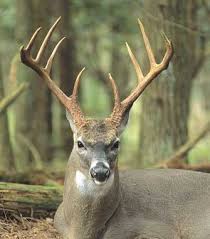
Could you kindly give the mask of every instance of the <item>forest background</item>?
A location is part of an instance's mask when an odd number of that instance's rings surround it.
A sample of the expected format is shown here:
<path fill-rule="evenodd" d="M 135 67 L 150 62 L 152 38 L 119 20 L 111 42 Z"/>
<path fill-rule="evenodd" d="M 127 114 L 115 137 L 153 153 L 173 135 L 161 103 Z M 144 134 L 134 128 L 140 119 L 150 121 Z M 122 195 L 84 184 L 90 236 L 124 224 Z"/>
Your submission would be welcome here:
<path fill-rule="evenodd" d="M 70 96 L 76 76 L 82 67 L 87 67 L 81 83 L 79 99 L 81 106 L 87 116 L 96 117 L 106 117 L 112 110 L 113 97 L 107 79 L 109 71 L 111 72 L 120 90 L 121 97 L 125 98 L 137 84 L 137 79 L 125 46 L 126 41 L 130 44 L 143 68 L 144 72 L 148 72 L 148 61 L 144 46 L 137 22 L 138 17 L 142 21 L 151 42 L 157 60 L 161 59 L 165 48 L 161 32 L 162 30 L 173 43 L 175 53 L 167 71 L 163 72 L 147 89 L 133 107 L 128 127 L 122 138 L 121 150 L 119 163 L 121 168 L 137 168 L 154 167 L 158 165 L 169 166 L 164 163 L 172 159 L 181 160 L 182 167 L 189 165 L 207 164 L 210 160 L 210 138 L 207 134 L 210 128 L 210 66 L 210 2 L 203 0 L 172 1 L 166 0 L 137 0 L 100 1 L 92 0 L 85 1 L 79 0 L 15 0 L 0 0 L 0 7 L 0 154 L 0 172 L 19 173 L 33 170 L 55 172 L 63 172 L 72 148 L 72 134 L 65 115 L 65 110 L 35 73 L 20 62 L 19 52 L 20 46 L 27 43 L 35 29 L 42 25 L 43 30 L 37 41 L 37 46 L 57 17 L 62 16 L 58 29 L 52 38 L 47 56 L 57 41 L 63 36 L 67 37 L 58 52 L 53 67 L 52 77 L 55 81 L 66 94 Z"/>

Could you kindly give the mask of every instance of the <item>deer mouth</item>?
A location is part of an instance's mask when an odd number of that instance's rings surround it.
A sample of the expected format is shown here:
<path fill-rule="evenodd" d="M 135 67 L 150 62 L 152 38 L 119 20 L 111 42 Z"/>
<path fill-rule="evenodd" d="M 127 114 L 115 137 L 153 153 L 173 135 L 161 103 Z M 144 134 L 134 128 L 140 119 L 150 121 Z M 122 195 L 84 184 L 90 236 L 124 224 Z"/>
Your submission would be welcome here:
<path fill-rule="evenodd" d="M 97 185 L 105 185 L 108 179 L 107 179 L 104 181 L 99 181 L 95 179 L 93 179 L 94 183 Z"/>

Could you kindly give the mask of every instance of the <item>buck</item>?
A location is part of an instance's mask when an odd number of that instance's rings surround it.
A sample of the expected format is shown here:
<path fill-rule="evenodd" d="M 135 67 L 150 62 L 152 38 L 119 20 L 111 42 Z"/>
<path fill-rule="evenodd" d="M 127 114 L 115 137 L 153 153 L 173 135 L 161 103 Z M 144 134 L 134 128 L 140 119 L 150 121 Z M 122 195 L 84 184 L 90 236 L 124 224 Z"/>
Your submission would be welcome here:
<path fill-rule="evenodd" d="M 61 91 L 51 79 L 50 74 L 53 59 L 58 48 L 64 39 L 63 37 L 55 47 L 45 66 L 40 65 L 41 59 L 52 34 L 61 18 L 59 18 L 48 32 L 35 59 L 31 55 L 31 51 L 40 28 L 36 30 L 27 46 L 22 48 L 20 53 L 22 62 L 34 70 L 47 84 L 49 88 L 66 108 L 66 114 L 74 136 L 74 146 L 68 162 L 65 178 L 63 200 L 56 213 L 54 220 L 54 224 L 59 233 L 66 239 L 210 239 L 210 178 L 209 174 L 180 170 L 151 170 L 138 170 L 119 172 L 117 157 L 120 146 L 120 136 L 127 123 L 130 109 L 135 101 L 156 76 L 166 69 L 173 54 L 173 48 L 171 43 L 164 34 L 166 45 L 166 52 L 160 64 L 157 64 L 142 23 L 138 21 L 140 26 L 151 67 L 149 72 L 144 76 L 138 63 L 128 44 L 126 43 L 129 55 L 134 66 L 138 80 L 138 85 L 127 98 L 121 101 L 115 81 L 109 73 L 109 78 L 114 94 L 114 106 L 111 115 L 105 119 L 86 119 L 78 104 L 78 89 L 83 68 L 77 76 L 72 94 L 69 98 Z"/>

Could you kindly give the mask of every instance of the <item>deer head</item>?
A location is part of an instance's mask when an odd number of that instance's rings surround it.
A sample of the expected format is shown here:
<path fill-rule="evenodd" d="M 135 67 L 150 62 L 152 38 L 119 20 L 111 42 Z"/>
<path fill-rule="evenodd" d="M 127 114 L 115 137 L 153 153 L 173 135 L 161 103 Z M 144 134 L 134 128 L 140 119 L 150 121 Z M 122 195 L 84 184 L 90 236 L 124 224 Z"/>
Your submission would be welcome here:
<path fill-rule="evenodd" d="M 169 63 L 173 53 L 173 48 L 171 43 L 165 35 L 166 52 L 160 64 L 156 63 L 149 41 L 143 27 L 142 23 L 138 20 L 139 26 L 142 33 L 150 64 L 150 71 L 144 76 L 140 67 L 128 44 L 126 43 L 127 49 L 137 75 L 138 81 L 138 85 L 127 98 L 121 101 L 117 87 L 110 73 L 108 78 L 112 87 L 114 96 L 114 105 L 113 110 L 110 116 L 102 120 L 92 119 L 85 118 L 78 103 L 78 92 L 81 76 L 85 68 L 82 69 L 78 75 L 75 82 L 73 91 L 71 96 L 65 95 L 58 87 L 50 77 L 50 73 L 54 56 L 62 42 L 66 38 L 62 38 L 57 44 L 51 54 L 45 66 L 39 64 L 52 34 L 60 20 L 59 17 L 47 34 L 35 58 L 32 57 L 31 52 L 33 46 L 36 38 L 41 28 L 37 29 L 31 38 L 27 46 L 22 48 L 20 53 L 22 62 L 37 72 L 40 77 L 46 82 L 49 88 L 63 105 L 65 106 L 67 118 L 74 134 L 74 145 L 72 154 L 78 155 L 72 160 L 75 160 L 74 164 L 83 169 L 91 180 L 96 184 L 99 185 L 105 184 L 113 175 L 117 166 L 117 155 L 119 150 L 120 142 L 119 138 L 125 127 L 128 121 L 130 109 L 135 101 L 156 76 L 166 69 Z"/>

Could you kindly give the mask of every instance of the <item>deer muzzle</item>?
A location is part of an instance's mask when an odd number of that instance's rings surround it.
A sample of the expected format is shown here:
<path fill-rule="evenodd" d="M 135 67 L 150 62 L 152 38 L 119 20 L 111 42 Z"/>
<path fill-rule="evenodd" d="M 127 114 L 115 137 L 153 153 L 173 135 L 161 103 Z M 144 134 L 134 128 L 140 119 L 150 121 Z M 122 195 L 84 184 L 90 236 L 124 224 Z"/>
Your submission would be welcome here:
<path fill-rule="evenodd" d="M 104 184 L 108 179 L 110 175 L 110 168 L 108 163 L 106 162 L 101 161 L 94 163 L 90 168 L 90 174 L 92 178 L 93 178 L 95 183 L 99 185 L 102 184 Z"/>

